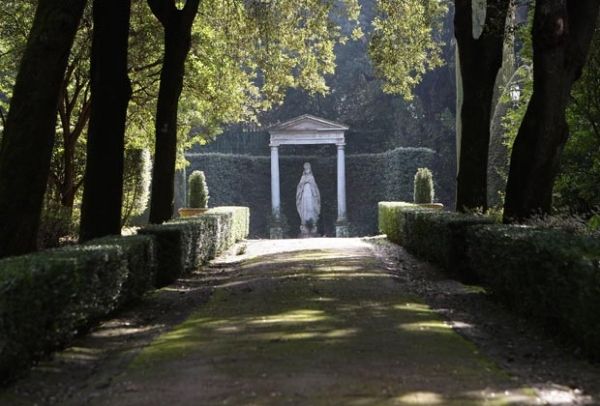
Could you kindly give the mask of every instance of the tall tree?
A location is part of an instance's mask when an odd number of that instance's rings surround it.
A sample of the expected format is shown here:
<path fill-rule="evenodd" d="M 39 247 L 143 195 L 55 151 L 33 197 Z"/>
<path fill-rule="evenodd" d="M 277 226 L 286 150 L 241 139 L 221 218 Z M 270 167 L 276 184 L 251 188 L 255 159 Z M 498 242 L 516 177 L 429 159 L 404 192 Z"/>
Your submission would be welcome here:
<path fill-rule="evenodd" d="M 70 51 L 85 5 L 85 0 L 39 0 L 32 27 L 21 63 L 5 125 L 0 152 L 0 257 L 22 254 L 32 251 L 36 248 L 36 239 L 48 176 L 55 134 L 56 116 L 62 81 L 64 77 Z"/>
<path fill-rule="evenodd" d="M 179 100 L 182 91 L 185 72 L 185 62 L 191 47 L 191 40 L 192 28 L 201 0 L 187 0 L 183 8 L 179 9 L 174 0 L 147 0 L 153 13 L 163 26 L 164 32 L 164 54 L 156 116 L 155 160 L 152 179 L 150 218 L 150 223 L 161 223 L 171 218 L 173 211 L 174 181 L 177 153 L 177 119 Z"/>
<path fill-rule="evenodd" d="M 511 0 L 486 0 L 485 5 L 485 14 L 483 26 L 479 29 L 474 18 L 474 6 L 475 0 L 455 0 L 455 35 L 457 43 L 460 74 L 462 89 L 462 105 L 457 113 L 460 117 L 460 126 L 456 208 L 460 211 L 478 208 L 487 209 L 487 182 L 488 152 L 490 140 L 490 129 L 496 80 L 503 61 L 503 49 L 507 16 L 511 4 Z"/>
<path fill-rule="evenodd" d="M 532 215 L 549 213 L 551 209 L 553 185 L 559 168 L 561 155 L 569 133 L 566 117 L 566 110 L 573 85 L 580 77 L 588 55 L 600 7 L 598 0 L 536 0 L 532 35 L 533 45 L 534 75 L 533 94 L 513 146 L 505 203 L 504 218 L 506 222 L 521 220 Z"/>
<path fill-rule="evenodd" d="M 81 241 L 112 234 L 120 234 L 123 185 L 124 148 L 125 128 L 128 104 L 131 96 L 131 86 L 128 75 L 127 55 L 131 6 L 130 0 L 93 0 L 93 15 L 94 27 L 91 56 L 91 85 L 92 99 L 87 148 L 87 159 L 82 206 L 80 237 Z"/>

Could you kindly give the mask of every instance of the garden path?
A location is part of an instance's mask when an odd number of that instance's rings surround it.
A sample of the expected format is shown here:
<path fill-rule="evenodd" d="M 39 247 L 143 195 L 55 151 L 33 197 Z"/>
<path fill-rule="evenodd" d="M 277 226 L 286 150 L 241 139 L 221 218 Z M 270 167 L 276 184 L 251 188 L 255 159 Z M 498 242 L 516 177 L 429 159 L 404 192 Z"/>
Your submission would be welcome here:
<path fill-rule="evenodd" d="M 305 240 L 249 241 L 244 253 L 219 259 L 195 278 L 195 283 L 184 282 L 162 291 L 173 300 L 180 296 L 204 298 L 180 307 L 173 305 L 157 312 L 173 313 L 173 309 L 180 309 L 180 319 L 163 323 L 171 325 L 141 341 L 134 338 L 127 346 L 127 351 L 108 352 L 104 349 L 103 361 L 94 362 L 92 372 L 78 374 L 71 366 L 71 378 L 51 378 L 52 372 L 61 376 L 56 360 L 35 371 L 29 381 L 56 383 L 41 389 L 22 383 L 0 400 L 10 400 L 14 404 L 27 404 L 33 392 L 44 403 L 108 405 L 281 405 L 425 405 L 540 404 L 540 394 L 481 353 L 476 345 L 462 336 L 418 295 L 406 287 L 406 280 L 378 254 L 372 243 L 358 239 L 309 239 Z M 94 355 L 85 341 L 76 345 L 62 361 L 74 359 L 72 353 Z M 110 336 L 112 331 L 123 331 L 122 322 L 117 329 L 113 326 L 103 327 L 91 335 Z"/>

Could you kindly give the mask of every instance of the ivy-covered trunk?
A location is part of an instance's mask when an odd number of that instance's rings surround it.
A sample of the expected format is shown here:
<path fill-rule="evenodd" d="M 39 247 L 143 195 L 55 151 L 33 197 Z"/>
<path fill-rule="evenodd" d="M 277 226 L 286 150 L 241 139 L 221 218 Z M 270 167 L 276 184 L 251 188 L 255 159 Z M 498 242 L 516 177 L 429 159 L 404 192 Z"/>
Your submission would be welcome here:
<path fill-rule="evenodd" d="M 493 97 L 498 72 L 502 65 L 504 37 L 507 14 L 511 4 L 511 0 L 488 0 L 486 6 L 486 19 L 481 33 L 477 38 L 474 31 L 473 4 L 474 0 L 455 0 L 455 34 L 458 50 L 463 99 L 459 113 L 461 123 L 458 167 L 456 208 L 460 211 L 478 208 L 487 209 L 487 172 Z"/>
<path fill-rule="evenodd" d="M 131 93 L 131 87 L 127 71 L 127 59 L 130 11 L 130 0 L 95 0 L 93 6 L 94 27 L 91 57 L 91 90 L 92 96 L 91 113 L 88 132 L 87 159 L 81 217 L 80 238 L 83 241 L 108 235 L 121 234 L 121 215 L 123 180 L 124 140 L 127 108 Z"/>
<path fill-rule="evenodd" d="M 177 9 L 174 2 L 167 2 L 160 0 L 148 0 L 151 9 L 164 28 L 164 35 L 165 47 L 158 100 L 157 104 L 154 165 L 152 178 L 149 222 L 159 224 L 170 219 L 173 213 L 174 184 L 177 150 L 177 127 L 178 105 L 183 86 L 185 71 L 185 64 L 191 45 L 191 30 L 199 5 L 200 0 L 188 0 L 182 10 Z"/>
<path fill-rule="evenodd" d="M 551 211 L 553 186 L 559 168 L 561 155 L 568 136 L 568 127 L 565 113 L 573 85 L 580 77 L 588 54 L 600 6 L 599 0 L 537 0 L 535 10 L 533 32 L 534 66 L 534 91 L 513 147 L 504 212 L 504 222 L 518 221 L 536 214 L 545 214 Z"/>
<path fill-rule="evenodd" d="M 82 0 L 39 0 L 38 5 L 18 74 L 0 148 L 0 257 L 23 254 L 36 250 L 36 240 L 39 227 L 44 195 L 48 179 L 53 144 L 54 144 L 58 102 L 70 52 L 86 1 Z"/>

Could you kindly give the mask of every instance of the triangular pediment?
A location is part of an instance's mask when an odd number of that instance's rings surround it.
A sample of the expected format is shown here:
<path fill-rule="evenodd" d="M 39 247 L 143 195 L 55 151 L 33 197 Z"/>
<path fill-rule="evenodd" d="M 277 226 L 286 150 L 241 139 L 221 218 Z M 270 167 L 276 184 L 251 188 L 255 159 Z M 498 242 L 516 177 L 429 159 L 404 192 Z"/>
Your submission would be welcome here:
<path fill-rule="evenodd" d="M 275 131 L 279 132 L 286 131 L 292 132 L 305 131 L 344 131 L 348 130 L 348 126 L 328 120 L 310 115 L 306 114 L 277 125 L 271 128 L 271 131 Z"/>

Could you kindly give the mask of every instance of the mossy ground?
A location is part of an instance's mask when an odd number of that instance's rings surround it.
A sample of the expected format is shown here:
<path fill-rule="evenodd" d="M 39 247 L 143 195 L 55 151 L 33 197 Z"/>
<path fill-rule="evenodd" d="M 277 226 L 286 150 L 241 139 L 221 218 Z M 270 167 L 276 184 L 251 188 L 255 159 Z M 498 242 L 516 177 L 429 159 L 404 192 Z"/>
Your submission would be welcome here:
<path fill-rule="evenodd" d="M 306 249 L 256 257 L 246 260 L 236 267 L 219 271 L 213 297 L 184 322 L 143 349 L 118 380 L 115 390 L 95 401 L 99 404 L 124 405 L 134 404 L 263 405 L 296 404 L 321 405 L 377 405 L 446 404 L 467 405 L 526 404 L 533 401 L 528 390 L 520 388 L 508 375 L 479 353 L 476 347 L 457 334 L 435 313 L 418 298 L 407 295 L 395 279 L 373 255 L 367 244 L 357 240 L 345 240 L 344 244 L 330 240 L 319 240 Z"/>

